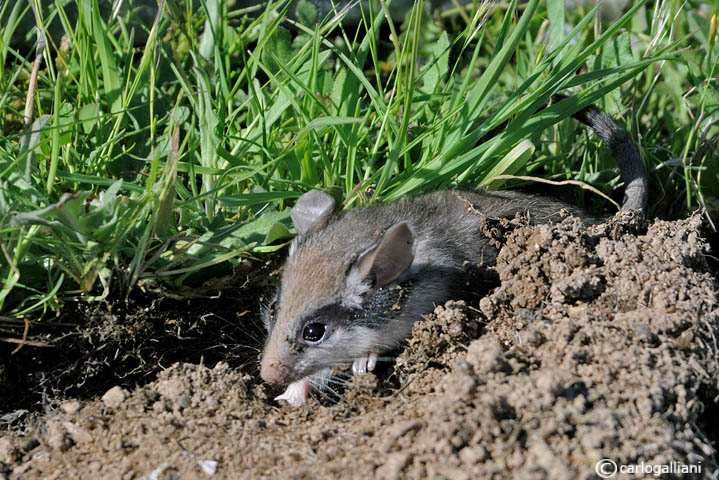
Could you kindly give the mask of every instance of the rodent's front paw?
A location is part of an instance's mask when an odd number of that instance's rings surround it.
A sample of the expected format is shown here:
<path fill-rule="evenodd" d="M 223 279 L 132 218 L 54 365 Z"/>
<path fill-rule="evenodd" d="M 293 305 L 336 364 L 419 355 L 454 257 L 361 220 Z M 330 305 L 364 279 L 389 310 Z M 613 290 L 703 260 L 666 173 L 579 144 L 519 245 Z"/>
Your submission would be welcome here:
<path fill-rule="evenodd" d="M 368 352 L 366 356 L 361 357 L 354 360 L 353 364 L 352 369 L 354 375 L 362 375 L 368 372 L 373 371 L 376 365 L 377 359 L 377 354 L 373 352 Z"/>

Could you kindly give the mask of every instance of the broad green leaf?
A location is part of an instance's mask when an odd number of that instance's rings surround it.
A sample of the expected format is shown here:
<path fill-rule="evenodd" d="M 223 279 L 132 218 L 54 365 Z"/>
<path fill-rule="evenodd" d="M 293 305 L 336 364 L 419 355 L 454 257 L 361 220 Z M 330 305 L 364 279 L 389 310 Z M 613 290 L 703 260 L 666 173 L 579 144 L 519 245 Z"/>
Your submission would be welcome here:
<path fill-rule="evenodd" d="M 100 112 L 98 103 L 94 103 L 85 104 L 78 112 L 78 119 L 81 123 L 85 134 L 90 134 L 95 127 L 97 126 Z"/>
<path fill-rule="evenodd" d="M 547 0 L 547 10 L 550 26 L 549 49 L 552 50 L 556 50 L 560 45 L 564 36 L 565 17 L 564 13 L 565 9 L 565 0 Z"/>
<path fill-rule="evenodd" d="M 308 27 L 312 28 L 317 21 L 318 9 L 316 5 L 311 2 L 307 0 L 298 0 L 296 6 L 296 15 L 300 23 Z"/>
<path fill-rule="evenodd" d="M 432 57 L 424 75 L 424 85 L 422 89 L 425 93 L 430 94 L 437 92 L 440 82 L 448 72 L 448 68 L 450 45 L 446 31 L 443 31 L 438 40 L 434 45 L 432 49 Z"/>
<path fill-rule="evenodd" d="M 278 222 L 272 225 L 268 231 L 263 242 L 263 245 L 269 245 L 280 239 L 292 238 L 292 234 L 286 225 Z"/>

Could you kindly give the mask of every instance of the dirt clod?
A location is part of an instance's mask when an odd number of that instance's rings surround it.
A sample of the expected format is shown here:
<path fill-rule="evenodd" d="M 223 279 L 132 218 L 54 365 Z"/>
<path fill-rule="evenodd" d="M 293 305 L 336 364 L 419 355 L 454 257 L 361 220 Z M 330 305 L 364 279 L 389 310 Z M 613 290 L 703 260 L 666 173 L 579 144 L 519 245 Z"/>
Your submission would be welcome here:
<path fill-rule="evenodd" d="M 662 478 L 715 478 L 718 473 L 716 443 L 719 313 L 716 281 L 708 272 L 699 218 L 649 224 L 623 213 L 605 223 L 587 228 L 571 217 L 554 226 L 507 225 L 494 239 L 503 246 L 495 269 L 501 283 L 475 307 L 451 301 L 415 325 L 412 337 L 392 368 L 346 382 L 339 398 L 316 396 L 300 409 L 274 403 L 272 389 L 241 370 L 220 362 L 213 368 L 178 362 L 160 373 L 155 381 L 133 389 L 112 388 L 99 400 L 72 402 L 0 436 L 0 470 L 12 478 L 183 478 L 342 478 L 413 479 L 438 478 L 595 479 L 597 462 L 607 458 L 619 465 L 674 466 Z M 686 475 L 675 468 L 700 465 L 701 471 Z"/>
<path fill-rule="evenodd" d="M 81 403 L 77 400 L 73 399 L 66 402 L 60 405 L 61 410 L 67 414 L 71 415 L 78 412 L 82 407 Z"/>
<path fill-rule="evenodd" d="M 102 400 L 106 407 L 111 409 L 118 408 L 126 399 L 128 395 L 127 391 L 121 387 L 115 386 L 109 390 L 102 396 Z"/>

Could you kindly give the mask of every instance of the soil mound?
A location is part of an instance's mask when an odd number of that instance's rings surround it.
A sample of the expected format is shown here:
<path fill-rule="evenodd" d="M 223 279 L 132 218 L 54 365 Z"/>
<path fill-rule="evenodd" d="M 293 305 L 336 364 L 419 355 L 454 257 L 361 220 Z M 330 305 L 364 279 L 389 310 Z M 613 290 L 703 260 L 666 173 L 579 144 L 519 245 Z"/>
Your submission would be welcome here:
<path fill-rule="evenodd" d="M 571 217 L 557 225 L 521 226 L 507 230 L 495 270 L 501 283 L 474 308 L 461 302 L 449 302 L 418 323 L 404 351 L 373 374 L 338 382 L 331 392 L 313 398 L 306 407 L 294 408 L 272 402 L 276 390 L 259 383 L 256 376 L 238 371 L 221 362 L 212 368 L 178 362 L 160 373 L 156 381 L 130 391 L 116 386 L 94 401 L 71 400 L 0 437 L 0 470 L 8 478 L 200 479 L 205 478 L 471 478 L 561 479 L 594 478 L 622 467 L 618 478 L 715 478 L 719 473 L 716 451 L 719 310 L 716 283 L 706 268 L 706 242 L 701 238 L 699 217 L 673 222 L 657 221 L 649 225 L 632 215 L 620 214 L 606 223 L 587 228 Z"/>

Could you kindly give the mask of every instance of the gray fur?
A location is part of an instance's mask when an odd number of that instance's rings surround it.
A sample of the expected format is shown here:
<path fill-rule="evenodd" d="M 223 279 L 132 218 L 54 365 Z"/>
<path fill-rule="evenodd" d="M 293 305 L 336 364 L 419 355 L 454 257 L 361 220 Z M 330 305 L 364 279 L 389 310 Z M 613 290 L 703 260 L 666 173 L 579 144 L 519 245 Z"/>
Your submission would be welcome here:
<path fill-rule="evenodd" d="M 295 205 L 291 210 L 291 217 L 298 235 L 302 236 L 307 234 L 314 230 L 320 230 L 328 223 L 330 219 L 335 206 L 335 201 L 331 196 L 319 191 L 310 191 L 300 197 Z"/>
<path fill-rule="evenodd" d="M 622 206 L 622 210 L 632 210 L 637 209 L 644 212 L 648 201 L 648 183 L 638 148 L 629 135 L 616 121 L 594 106 L 588 106 L 572 116 L 592 128 L 603 140 L 611 150 L 620 169 L 625 188 L 624 199 Z"/>
<path fill-rule="evenodd" d="M 400 221 L 388 228 L 379 244 L 360 255 L 355 270 L 359 281 L 369 281 L 372 288 L 380 288 L 394 281 L 410 268 L 414 259 L 413 247 L 414 243 L 414 234 L 406 221 Z"/>
<path fill-rule="evenodd" d="M 560 210 L 566 210 L 590 223 L 599 221 L 576 208 L 555 200 L 516 192 L 476 192 L 442 191 L 383 205 L 355 209 L 342 214 L 333 214 L 334 202 L 329 195 L 314 191 L 302 196 L 291 213 L 300 234 L 293 242 L 282 276 L 275 307 L 267 317 L 268 337 L 262 359 L 261 376 L 270 383 L 293 382 L 335 365 L 350 363 L 370 352 L 380 354 L 395 348 L 410 335 L 414 322 L 450 298 L 466 276 L 465 264 L 492 266 L 498 251 L 482 233 L 482 225 L 488 219 L 511 218 L 518 214 L 526 214 L 532 224 L 561 220 Z M 593 106 L 576 113 L 576 118 L 588 124 L 604 139 L 615 154 L 627 185 L 624 209 L 646 207 L 646 180 L 638 151 L 628 135 L 616 122 Z M 322 340 L 310 342 L 304 339 L 303 331 L 312 324 L 325 326 Z"/>

